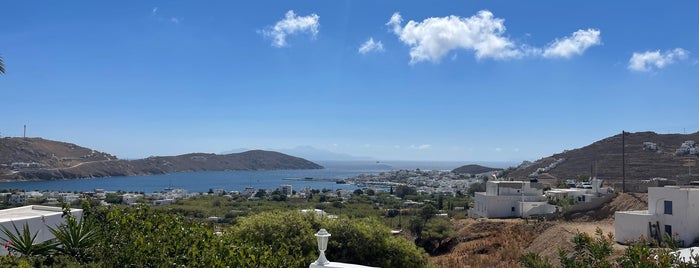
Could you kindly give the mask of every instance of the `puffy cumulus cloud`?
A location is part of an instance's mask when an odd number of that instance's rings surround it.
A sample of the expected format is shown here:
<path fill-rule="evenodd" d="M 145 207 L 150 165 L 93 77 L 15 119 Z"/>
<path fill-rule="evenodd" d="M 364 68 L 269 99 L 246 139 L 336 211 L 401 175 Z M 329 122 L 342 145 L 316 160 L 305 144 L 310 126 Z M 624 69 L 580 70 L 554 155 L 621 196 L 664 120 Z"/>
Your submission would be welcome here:
<path fill-rule="evenodd" d="M 681 48 L 677 48 L 673 50 L 662 52 L 658 51 L 634 52 L 632 56 L 629 61 L 628 68 L 633 71 L 646 72 L 653 70 L 654 68 L 661 69 L 665 67 L 670 64 L 674 63 L 678 60 L 684 60 L 688 58 L 689 52 Z"/>
<path fill-rule="evenodd" d="M 376 42 L 372 39 L 374 38 L 370 38 L 359 47 L 358 52 L 360 54 L 365 54 L 371 52 L 381 52 L 385 50 L 381 41 Z"/>
<path fill-rule="evenodd" d="M 517 48 L 513 42 L 502 35 L 506 30 L 503 19 L 495 18 L 490 11 L 484 10 L 473 16 L 466 18 L 451 16 L 425 19 L 421 22 L 409 21 L 401 27 L 403 19 L 399 13 L 394 13 L 387 24 L 405 45 L 410 46 L 411 63 L 426 61 L 439 62 L 448 52 L 458 49 L 474 50 L 476 58 L 490 58 L 501 59 L 512 58 L 521 56 L 523 52 Z"/>
<path fill-rule="evenodd" d="M 517 44 L 504 35 L 506 30 L 504 19 L 494 17 L 493 13 L 487 10 L 483 10 L 470 17 L 449 16 L 428 18 L 420 22 L 410 20 L 403 26 L 403 19 L 400 13 L 394 13 L 386 24 L 398 37 L 400 41 L 410 47 L 411 64 L 423 61 L 429 61 L 437 63 L 451 51 L 460 49 L 474 51 L 476 58 L 508 59 L 529 56 L 552 58 L 560 57 L 567 58 L 584 53 L 589 47 L 600 44 L 600 30 L 595 29 L 579 30 L 568 37 L 557 39 L 545 48 L 538 48 L 523 44 Z"/>
<path fill-rule="evenodd" d="M 572 34 L 571 36 L 560 39 L 556 39 L 555 41 L 545 48 L 542 55 L 547 58 L 569 58 L 576 55 L 581 55 L 590 47 L 601 44 L 600 34 L 600 30 L 596 29 L 590 29 L 584 30 L 580 29 Z"/>
<path fill-rule="evenodd" d="M 289 35 L 305 33 L 310 34 L 313 38 L 319 33 L 319 16 L 314 13 L 307 16 L 297 16 L 293 10 L 289 10 L 285 15 L 284 19 L 280 20 L 273 26 L 268 27 L 260 32 L 267 37 L 272 39 L 272 45 L 276 47 L 283 47 L 287 45 L 286 38 Z"/>

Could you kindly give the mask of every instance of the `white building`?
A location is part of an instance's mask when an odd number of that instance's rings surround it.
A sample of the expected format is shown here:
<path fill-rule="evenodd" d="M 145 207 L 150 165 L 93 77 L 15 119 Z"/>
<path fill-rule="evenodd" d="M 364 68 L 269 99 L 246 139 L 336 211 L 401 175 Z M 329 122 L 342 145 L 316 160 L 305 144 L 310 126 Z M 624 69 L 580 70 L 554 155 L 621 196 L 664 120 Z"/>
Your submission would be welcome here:
<path fill-rule="evenodd" d="M 8 196 L 7 197 L 7 204 L 13 205 L 22 204 L 26 204 L 28 199 L 28 197 L 25 193 L 21 192 L 19 193 L 14 193 Z"/>
<path fill-rule="evenodd" d="M 140 194 L 126 193 L 122 195 L 122 203 L 129 205 L 133 205 L 138 202 L 139 199 L 143 198 L 143 195 Z"/>
<path fill-rule="evenodd" d="M 62 201 L 63 202 L 69 204 L 74 202 L 80 199 L 80 196 L 77 195 L 72 193 L 62 193 L 60 194 Z"/>
<path fill-rule="evenodd" d="M 32 235 L 36 234 L 36 243 L 38 243 L 54 238 L 48 227 L 56 228 L 57 225 L 65 222 L 63 216 L 62 208 L 58 207 L 39 206 L 35 205 L 0 210 L 0 225 L 14 233 L 14 225 L 21 232 L 26 223 Z M 76 218 L 80 219 L 82 215 L 82 209 L 72 209 L 71 212 Z M 4 256 L 9 253 L 4 247 L 0 247 L 0 255 Z M 0 232 L 0 237 L 7 239 L 4 233 Z"/>
<path fill-rule="evenodd" d="M 677 234 L 679 240 L 688 245 L 699 239 L 699 187 L 685 186 L 667 186 L 663 187 L 648 187 L 648 210 L 636 211 L 619 211 L 615 213 L 615 238 L 617 242 L 625 242 L 637 240 L 641 237 L 650 238 L 661 240 L 664 232 L 673 235 Z"/>
<path fill-rule="evenodd" d="M 547 199 L 543 194 L 543 184 L 534 182 L 510 181 L 488 181 L 486 185 L 486 192 L 476 192 L 474 200 L 474 208 L 469 209 L 469 216 L 473 218 L 481 218 L 479 217 L 492 218 L 527 217 L 534 215 L 538 215 L 554 213 L 556 209 L 555 205 L 548 204 Z"/>
<path fill-rule="evenodd" d="M 545 192 L 545 196 L 551 201 L 556 201 L 568 198 L 572 198 L 574 203 L 581 203 L 590 202 L 595 199 L 613 191 L 609 187 L 603 187 L 603 180 L 597 179 L 592 179 L 591 183 L 586 183 L 583 185 L 590 185 L 583 188 L 565 188 L 563 189 L 555 188 Z"/>
<path fill-rule="evenodd" d="M 293 190 L 292 185 L 288 184 L 283 184 L 285 185 L 280 185 L 279 189 L 281 193 L 286 195 L 287 197 L 291 197 L 293 193 Z"/>

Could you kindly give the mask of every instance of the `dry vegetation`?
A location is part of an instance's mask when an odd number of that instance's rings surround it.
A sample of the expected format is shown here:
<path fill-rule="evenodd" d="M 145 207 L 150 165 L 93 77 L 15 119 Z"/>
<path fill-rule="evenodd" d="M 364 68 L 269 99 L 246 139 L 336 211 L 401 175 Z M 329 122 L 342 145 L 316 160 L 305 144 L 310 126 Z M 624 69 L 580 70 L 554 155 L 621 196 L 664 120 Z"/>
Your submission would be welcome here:
<path fill-rule="evenodd" d="M 614 211 L 639 210 L 647 209 L 647 194 L 621 194 L 611 202 L 596 210 L 570 215 L 567 220 L 543 222 L 529 221 L 528 223 L 520 219 L 484 219 L 476 220 L 472 219 L 454 220 L 453 225 L 459 236 L 452 242 L 453 246 L 450 252 L 446 254 L 432 257 L 431 262 L 438 267 L 519 267 L 518 259 L 523 253 L 532 252 L 537 253 L 552 260 L 557 264 L 558 256 L 558 248 L 573 249 L 573 244 L 571 240 L 577 232 L 586 232 L 592 234 L 598 228 L 607 233 L 614 233 Z M 614 258 L 623 254 L 624 246 L 615 245 Z"/>

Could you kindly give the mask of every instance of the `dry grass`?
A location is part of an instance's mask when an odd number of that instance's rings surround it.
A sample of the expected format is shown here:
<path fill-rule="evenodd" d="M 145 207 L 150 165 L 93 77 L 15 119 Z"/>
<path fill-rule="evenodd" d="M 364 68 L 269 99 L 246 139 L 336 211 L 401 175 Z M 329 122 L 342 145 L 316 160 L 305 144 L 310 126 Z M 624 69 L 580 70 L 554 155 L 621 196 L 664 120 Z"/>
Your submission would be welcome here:
<path fill-rule="evenodd" d="M 528 224 L 521 220 L 510 219 L 506 220 L 487 219 L 483 220 L 464 219 L 455 222 L 454 225 L 459 234 L 459 238 L 458 243 L 449 254 L 432 257 L 432 263 L 439 267 L 509 267 L 518 266 L 518 260 L 525 247 L 534 240 L 539 233 L 552 225 L 552 223 L 543 222 L 539 223 L 532 222 Z"/>
<path fill-rule="evenodd" d="M 598 209 L 582 213 L 573 214 L 569 221 L 537 222 L 526 223 L 519 219 L 483 219 L 477 220 L 471 219 L 457 220 L 453 222 L 453 227 L 458 233 L 456 244 L 449 253 L 431 258 L 432 263 L 437 267 L 519 267 L 518 258 L 524 253 L 533 252 L 550 259 L 554 264 L 558 264 L 558 249 L 562 248 L 572 251 L 573 247 L 572 239 L 577 232 L 594 234 L 596 229 L 600 228 L 605 234 L 610 233 L 614 234 L 614 212 L 628 210 L 640 210 L 647 209 L 647 194 L 626 194 L 622 193 L 609 203 Z M 615 244 L 612 260 L 622 255 L 625 248 L 624 246 Z"/>

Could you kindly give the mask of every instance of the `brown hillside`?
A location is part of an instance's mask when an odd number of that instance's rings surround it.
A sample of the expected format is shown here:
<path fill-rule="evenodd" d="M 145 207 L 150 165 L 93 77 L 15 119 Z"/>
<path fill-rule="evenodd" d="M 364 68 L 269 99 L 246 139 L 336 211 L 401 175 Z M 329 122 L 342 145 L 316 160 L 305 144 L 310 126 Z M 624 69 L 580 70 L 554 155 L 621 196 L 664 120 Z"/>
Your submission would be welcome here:
<path fill-rule="evenodd" d="M 452 172 L 460 174 L 479 174 L 494 171 L 498 171 L 503 169 L 487 167 L 479 165 L 469 164 L 471 165 L 465 165 L 452 170 Z"/>
<path fill-rule="evenodd" d="M 25 139 L 21 138 L 3 138 L 0 150 L 0 180 L 43 180 L 114 176 L 123 176 L 161 174 L 188 171 L 260 170 L 285 169 L 319 169 L 324 167 L 307 160 L 276 152 L 258 150 L 224 155 L 197 153 L 174 156 L 162 156 L 136 160 L 119 160 L 114 156 L 72 144 L 36 138 Z M 35 163 L 32 167 L 20 168 L 12 168 L 12 163 Z"/>
<path fill-rule="evenodd" d="M 558 263 L 558 249 L 563 248 L 569 251 L 573 251 L 574 247 L 572 240 L 578 232 L 594 233 L 598 228 L 606 234 L 614 234 L 614 215 L 615 211 L 638 210 L 647 210 L 647 194 L 635 193 L 621 193 L 603 207 L 590 211 L 568 215 L 567 220 L 561 220 L 538 222 L 534 220 L 527 221 L 520 219 L 462 219 L 453 221 L 453 228 L 458 234 L 449 252 L 445 254 L 431 257 L 431 262 L 437 267 L 520 267 L 518 262 L 521 255 L 530 252 L 536 253 L 551 260 L 553 264 Z M 625 247 L 616 243 L 613 248 L 613 259 L 623 254 Z"/>
<path fill-rule="evenodd" d="M 8 137 L 0 139 L 0 162 L 6 170 L 12 162 L 34 162 L 44 164 L 54 168 L 68 167 L 85 162 L 112 160 L 117 160 L 116 156 L 86 148 L 73 144 L 37 138 L 15 138 Z"/>
<path fill-rule="evenodd" d="M 527 223 L 520 219 L 463 219 L 454 221 L 453 227 L 458 233 L 457 241 L 449 253 L 431 258 L 431 262 L 437 267 L 519 267 L 518 261 L 525 248 L 541 233 L 552 226 L 553 222 L 539 222 L 531 221 Z"/>
<path fill-rule="evenodd" d="M 689 155 L 685 156 L 675 156 L 675 150 L 679 148 L 684 141 L 690 140 L 699 141 L 699 132 L 691 134 L 657 134 L 653 132 L 640 132 L 636 133 L 628 133 L 625 139 L 626 163 L 626 178 L 630 180 L 640 180 L 661 177 L 672 179 L 678 179 L 682 182 L 699 179 L 697 176 L 688 177 L 688 167 L 684 166 L 688 161 L 693 162 L 697 160 L 696 156 Z M 541 174 L 560 179 L 574 179 L 582 176 L 586 177 L 590 175 L 591 171 L 599 178 L 614 182 L 622 180 L 622 135 L 618 134 L 581 148 L 570 150 L 541 159 L 528 166 L 522 166 L 507 175 L 514 179 L 525 179 L 539 168 L 543 168 L 560 159 L 565 158 L 565 160 L 549 171 Z M 644 150 L 643 142 L 654 142 L 659 147 L 657 151 Z"/>

